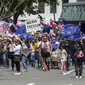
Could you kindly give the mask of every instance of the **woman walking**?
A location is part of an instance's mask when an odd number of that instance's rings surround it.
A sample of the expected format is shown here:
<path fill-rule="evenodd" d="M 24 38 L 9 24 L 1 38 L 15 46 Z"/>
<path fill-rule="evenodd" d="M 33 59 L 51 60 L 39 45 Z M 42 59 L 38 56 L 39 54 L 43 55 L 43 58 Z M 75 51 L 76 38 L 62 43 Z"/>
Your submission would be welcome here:
<path fill-rule="evenodd" d="M 21 50 L 22 46 L 21 48 L 21 43 L 18 39 L 15 44 L 16 44 L 16 45 L 14 49 L 14 61 L 16 65 L 16 70 L 17 72 L 13 74 L 16 75 L 20 75 L 21 74 L 20 71 L 20 67 L 21 55 Z"/>
<path fill-rule="evenodd" d="M 66 50 L 62 47 L 61 48 L 61 71 L 63 74 L 66 70 L 66 66 L 67 58 L 67 54 Z"/>
<path fill-rule="evenodd" d="M 14 71 L 14 53 L 13 49 L 16 47 L 15 43 L 11 41 L 9 45 L 8 44 L 9 52 L 8 54 L 10 59 L 11 59 L 11 63 L 12 71 Z"/>

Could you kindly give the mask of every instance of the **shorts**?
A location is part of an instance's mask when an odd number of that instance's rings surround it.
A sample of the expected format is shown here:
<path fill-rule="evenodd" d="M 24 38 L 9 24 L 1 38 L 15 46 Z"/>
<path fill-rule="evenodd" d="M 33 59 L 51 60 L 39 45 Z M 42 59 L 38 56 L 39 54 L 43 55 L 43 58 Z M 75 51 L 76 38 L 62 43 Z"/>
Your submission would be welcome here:
<path fill-rule="evenodd" d="M 43 62 L 47 63 L 48 61 L 49 56 L 50 58 L 50 53 L 41 53 L 42 59 L 43 57 Z"/>

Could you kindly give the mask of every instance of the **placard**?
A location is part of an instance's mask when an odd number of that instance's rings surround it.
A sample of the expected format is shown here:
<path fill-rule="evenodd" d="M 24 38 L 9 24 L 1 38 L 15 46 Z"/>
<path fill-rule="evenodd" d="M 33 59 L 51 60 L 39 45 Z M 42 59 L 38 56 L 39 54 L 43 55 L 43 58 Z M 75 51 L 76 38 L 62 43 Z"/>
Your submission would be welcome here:
<path fill-rule="evenodd" d="M 39 30 L 41 30 L 40 23 L 40 19 L 39 18 L 35 18 L 35 19 L 26 20 L 25 23 L 26 27 L 26 31 L 29 32 L 35 32 Z"/>

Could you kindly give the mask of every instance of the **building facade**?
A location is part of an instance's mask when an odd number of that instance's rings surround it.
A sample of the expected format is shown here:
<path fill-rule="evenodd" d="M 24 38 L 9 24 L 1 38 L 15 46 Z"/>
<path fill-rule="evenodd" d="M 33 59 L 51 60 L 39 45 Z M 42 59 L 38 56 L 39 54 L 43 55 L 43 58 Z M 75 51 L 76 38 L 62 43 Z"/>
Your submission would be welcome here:
<path fill-rule="evenodd" d="M 73 22 L 78 23 L 81 21 L 81 22 L 85 21 L 85 16 L 84 18 L 85 12 L 85 0 L 69 0 L 68 3 L 63 3 L 62 9 L 61 18 L 62 18 L 66 21 L 75 23 Z"/>
<path fill-rule="evenodd" d="M 35 15 L 30 14 L 32 15 L 30 15 L 25 12 L 24 11 L 24 15 L 20 16 L 19 15 L 19 20 L 24 20 L 34 18 L 38 16 L 39 13 L 39 15 L 41 15 L 43 17 L 43 21 L 46 23 L 49 23 L 50 19 L 54 20 L 55 21 L 59 21 L 57 20 L 61 17 L 62 18 L 66 18 L 67 17 L 69 21 L 69 19 L 71 14 L 69 12 L 73 9 L 74 9 L 73 13 L 75 13 L 75 8 L 77 12 L 78 8 L 81 10 L 82 10 L 82 7 L 80 7 L 80 3 L 83 7 L 85 4 L 83 3 L 85 0 L 57 0 L 59 1 L 59 5 L 57 5 L 54 3 L 53 5 L 49 5 L 41 3 L 39 3 L 39 8 L 40 6 L 38 13 L 38 14 Z M 67 14 L 65 16 L 65 10 Z M 66 16 L 69 15 L 68 17 Z M 77 15 L 76 17 L 78 17 Z"/>
<path fill-rule="evenodd" d="M 30 15 L 25 12 L 24 11 L 24 15 L 20 16 L 19 15 L 19 20 L 24 20 L 34 18 L 36 15 L 37 17 L 39 13 L 39 15 L 41 15 L 42 16 L 45 23 L 49 23 L 50 19 L 55 20 L 53 21 L 57 21 L 60 17 L 62 10 L 62 0 L 57 0 L 59 1 L 59 5 L 55 5 L 57 4 L 55 3 L 52 5 L 51 5 L 40 3 L 39 6 L 40 4 L 39 8 L 40 6 L 38 13 L 38 14 L 34 15 L 30 14 L 32 15 Z"/>

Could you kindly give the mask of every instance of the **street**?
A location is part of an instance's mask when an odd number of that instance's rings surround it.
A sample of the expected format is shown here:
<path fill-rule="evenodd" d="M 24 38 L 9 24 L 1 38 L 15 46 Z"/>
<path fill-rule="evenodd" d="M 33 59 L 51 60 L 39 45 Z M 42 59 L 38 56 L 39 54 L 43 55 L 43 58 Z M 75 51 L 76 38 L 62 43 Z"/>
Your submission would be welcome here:
<path fill-rule="evenodd" d="M 0 85 L 85 85 L 85 15 L 85 0 L 0 0 Z"/>
<path fill-rule="evenodd" d="M 30 66 L 28 72 L 22 72 L 21 75 L 17 76 L 13 74 L 15 72 L 13 72 L 9 69 L 4 68 L 0 68 L 0 85 L 85 85 L 85 81 L 84 83 L 85 77 L 85 71 L 83 71 L 83 78 L 81 79 L 75 79 L 74 72 L 70 73 L 71 72 L 66 72 L 68 73 L 64 75 L 60 74 L 60 70 L 56 69 L 53 69 L 49 71 L 44 72 L 36 68 L 32 68 Z"/>

